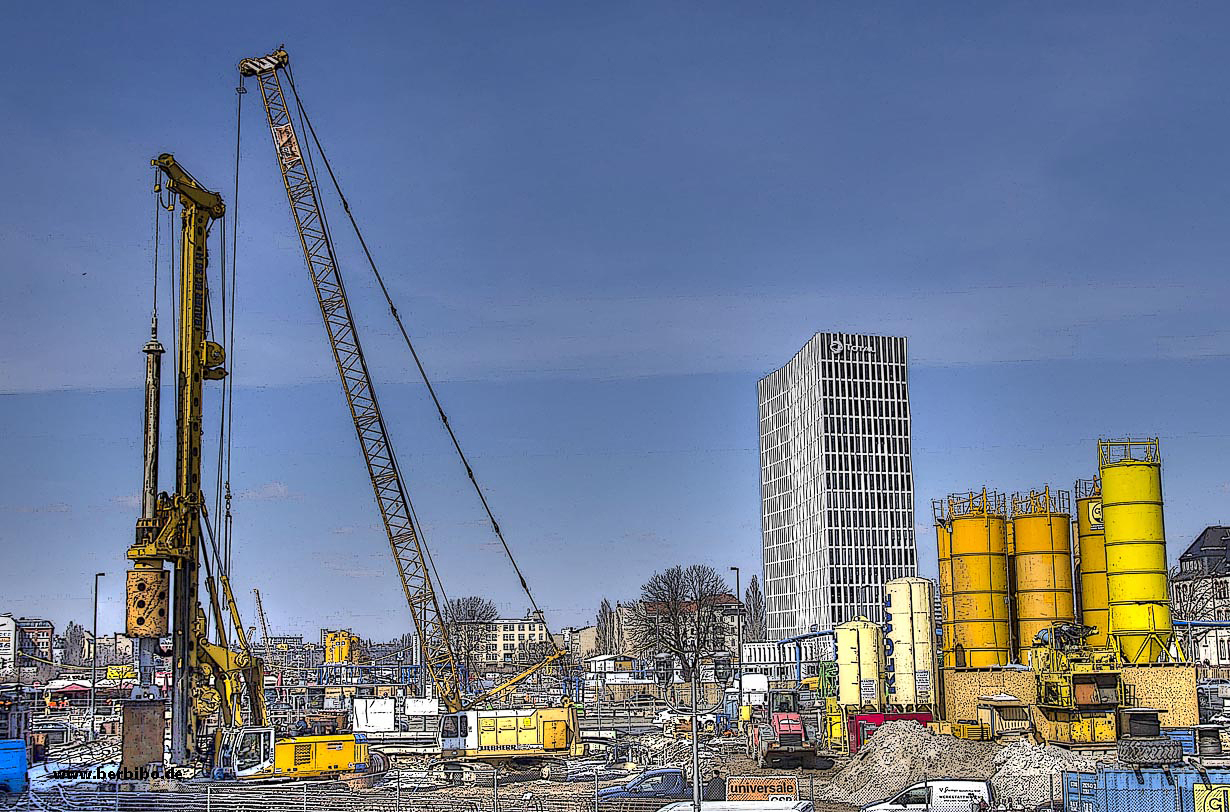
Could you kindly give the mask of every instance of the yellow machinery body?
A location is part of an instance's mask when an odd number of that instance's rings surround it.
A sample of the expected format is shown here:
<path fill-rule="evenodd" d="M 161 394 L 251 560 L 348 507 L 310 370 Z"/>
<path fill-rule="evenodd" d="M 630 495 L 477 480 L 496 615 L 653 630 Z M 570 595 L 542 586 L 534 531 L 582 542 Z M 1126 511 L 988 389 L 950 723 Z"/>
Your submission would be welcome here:
<path fill-rule="evenodd" d="M 328 778 L 350 773 L 370 772 L 372 764 L 369 745 L 350 734 L 277 738 L 272 727 L 242 727 L 218 730 L 215 736 L 215 766 L 221 768 L 224 774 L 242 780 Z"/>
<path fill-rule="evenodd" d="M 951 530 L 939 516 L 938 506 L 942 504 L 938 500 L 932 504 L 937 507 L 937 513 L 935 525 L 937 545 L 940 597 L 941 662 L 947 664 L 952 662 L 952 648 L 954 639 L 953 622 L 951 564 Z"/>
<path fill-rule="evenodd" d="M 885 703 L 885 654 L 881 627 L 863 616 L 837 626 L 835 631 L 838 674 L 837 699 L 839 704 L 845 707 L 866 707 L 882 708 Z"/>
<path fill-rule="evenodd" d="M 937 666 L 934 633 L 934 586 L 929 579 L 915 577 L 892 579 L 886 585 L 885 613 L 887 621 L 884 629 L 886 656 L 886 699 L 891 705 L 908 706 L 930 705 L 936 701 Z"/>
<path fill-rule="evenodd" d="M 825 750 L 841 752 L 848 752 L 848 737 L 846 721 L 845 707 L 840 704 L 837 697 L 829 697 L 826 701 L 822 721 L 822 746 Z"/>
<path fill-rule="evenodd" d="M 362 664 L 368 660 L 362 649 L 362 642 L 360 638 L 349 630 L 325 630 L 323 634 L 324 662 L 331 664 Z"/>
<path fill-rule="evenodd" d="M 1048 487 L 1040 492 L 1014 496 L 1012 507 L 1012 525 L 1014 532 L 1015 609 L 1017 661 L 1025 664 L 1036 633 L 1055 622 L 1071 623 L 1075 620 L 1072 574 L 1069 501 L 1067 492 L 1051 493 Z"/>
<path fill-rule="evenodd" d="M 1107 644 L 1110 621 L 1107 588 L 1105 536 L 1102 515 L 1102 497 L 1099 479 L 1077 481 L 1076 486 L 1076 529 L 1080 568 L 1081 623 L 1096 629 L 1089 639 L 1089 645 L 1102 646 Z"/>
<path fill-rule="evenodd" d="M 1168 653 L 1173 637 L 1168 587 L 1162 500 L 1160 451 L 1158 440 L 1099 440 L 1099 466 L 1102 488 L 1110 633 L 1113 644 L 1125 661 L 1136 664 L 1160 661 Z"/>
<path fill-rule="evenodd" d="M 584 755 L 584 746 L 580 740 L 578 720 L 573 706 L 560 707 L 518 708 L 487 710 L 469 710 L 441 717 L 442 756 L 448 759 L 498 761 L 531 758 L 566 758 Z"/>
<path fill-rule="evenodd" d="M 1009 664 L 1010 655 L 1010 635 L 1006 516 L 1006 500 L 1004 496 L 984 489 L 981 493 L 957 494 L 949 497 L 944 519 L 951 532 L 950 572 L 952 596 L 951 645 L 946 645 L 944 667 L 983 667 Z"/>
<path fill-rule="evenodd" d="M 1039 726 L 1039 732 L 1049 744 L 1101 746 L 1114 743 L 1117 732 L 1116 716 L 1123 694 L 1123 681 L 1117 654 L 1112 647 L 1094 647 L 1089 644 L 1090 629 L 1079 624 L 1055 622 L 1038 634 L 1029 659 L 1036 681 L 1038 706 L 1046 722 Z"/>

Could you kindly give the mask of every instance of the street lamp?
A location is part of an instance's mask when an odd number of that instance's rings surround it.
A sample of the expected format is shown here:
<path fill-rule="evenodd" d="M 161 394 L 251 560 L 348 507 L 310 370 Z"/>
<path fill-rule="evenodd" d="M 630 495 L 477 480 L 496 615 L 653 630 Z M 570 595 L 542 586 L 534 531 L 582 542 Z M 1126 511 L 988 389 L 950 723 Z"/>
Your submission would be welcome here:
<path fill-rule="evenodd" d="M 736 654 L 738 673 L 738 689 L 740 693 L 740 699 L 742 696 L 742 671 L 744 608 L 740 586 L 740 569 L 736 565 L 729 568 L 735 573 L 736 587 L 736 597 L 738 609 L 737 626 L 737 637 L 738 649 Z"/>
<path fill-rule="evenodd" d="M 691 715 L 692 770 L 693 792 L 692 809 L 697 812 L 701 809 L 702 797 L 702 787 L 699 766 L 699 715 L 713 713 L 723 706 L 723 701 L 719 700 L 718 704 L 705 708 L 700 707 L 698 691 L 698 677 L 701 649 L 698 635 L 693 667 L 691 671 L 691 699 L 690 706 L 686 708 L 666 700 L 667 707 L 674 713 Z M 729 654 L 725 652 L 712 652 L 714 682 L 724 686 L 729 682 L 732 675 L 732 671 Z M 665 687 L 673 677 L 674 657 L 669 654 L 658 654 L 655 659 L 655 673 L 666 694 Z"/>
<path fill-rule="evenodd" d="M 92 654 L 91 671 L 90 704 L 90 738 L 92 742 L 96 737 L 96 700 L 98 637 L 97 626 L 99 578 L 104 577 L 105 573 L 99 572 L 94 577 L 93 627 L 92 632 L 93 638 L 91 650 Z"/>

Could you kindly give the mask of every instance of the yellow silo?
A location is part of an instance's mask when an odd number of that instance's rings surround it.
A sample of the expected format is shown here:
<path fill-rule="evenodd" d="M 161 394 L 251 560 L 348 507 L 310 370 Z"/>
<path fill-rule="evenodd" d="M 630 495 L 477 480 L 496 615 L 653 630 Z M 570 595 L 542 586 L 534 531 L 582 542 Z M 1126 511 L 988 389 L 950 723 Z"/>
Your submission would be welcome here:
<path fill-rule="evenodd" d="M 980 493 L 954 494 L 948 498 L 946 523 L 951 533 L 951 574 L 952 642 L 945 659 L 945 666 L 980 667 L 1009 664 L 1010 635 L 1008 577 L 1006 549 L 1006 499 L 1004 495 L 984 489 Z"/>
<path fill-rule="evenodd" d="M 1080 566 L 1080 586 L 1081 622 L 1098 630 L 1087 640 L 1091 646 L 1103 646 L 1107 644 L 1110 621 L 1107 594 L 1105 534 L 1102 516 L 1102 496 L 1100 480 L 1095 479 L 1079 480 L 1075 483 L 1076 503 L 1076 528 Z"/>
<path fill-rule="evenodd" d="M 1168 590 L 1162 499 L 1160 451 L 1158 439 L 1138 440 L 1099 440 L 1098 453 L 1102 493 L 1111 640 L 1123 658 L 1130 663 L 1158 662 L 1168 651 L 1173 637 Z"/>
<path fill-rule="evenodd" d="M 1048 487 L 1039 492 L 1030 491 L 1029 495 L 1015 494 L 1012 501 L 1012 522 L 1014 546 L 1013 566 L 1015 575 L 1014 596 L 1017 662 L 1026 663 L 1035 635 L 1055 621 L 1071 622 L 1075 619 L 1071 556 L 1070 498 L 1066 491 L 1052 493 Z"/>
<path fill-rule="evenodd" d="M 937 550 L 940 594 L 941 664 L 948 666 L 953 665 L 951 653 L 954 637 L 952 626 L 951 545 L 951 532 L 946 523 L 946 503 L 942 500 L 933 500 L 933 511 L 937 540 Z"/>
<path fill-rule="evenodd" d="M 838 675 L 838 704 L 845 706 L 882 708 L 885 701 L 885 654 L 881 627 L 861 616 L 836 627 L 835 635 Z"/>

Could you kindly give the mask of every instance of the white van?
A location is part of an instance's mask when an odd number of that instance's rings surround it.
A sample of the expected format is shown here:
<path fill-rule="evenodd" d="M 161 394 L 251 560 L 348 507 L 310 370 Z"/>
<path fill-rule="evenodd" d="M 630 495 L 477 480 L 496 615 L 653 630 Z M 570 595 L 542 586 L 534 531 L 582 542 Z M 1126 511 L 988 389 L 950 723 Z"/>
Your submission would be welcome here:
<path fill-rule="evenodd" d="M 913 784 L 889 799 L 862 806 L 861 812 L 978 812 L 990 809 L 993 805 L 993 792 L 990 783 L 985 781 L 950 779 L 936 779 Z"/>

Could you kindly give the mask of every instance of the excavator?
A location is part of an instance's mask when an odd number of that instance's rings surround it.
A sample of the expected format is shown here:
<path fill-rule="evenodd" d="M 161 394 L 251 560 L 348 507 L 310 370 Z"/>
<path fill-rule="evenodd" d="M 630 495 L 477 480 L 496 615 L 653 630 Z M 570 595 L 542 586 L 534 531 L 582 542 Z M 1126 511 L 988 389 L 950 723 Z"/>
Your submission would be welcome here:
<path fill-rule="evenodd" d="M 549 772 L 552 760 L 584 754 L 576 711 L 569 701 L 554 707 L 516 706 L 492 707 L 493 701 L 507 699 L 516 685 L 556 664 L 566 654 L 556 646 L 538 662 L 483 693 L 467 697 L 462 693 L 463 675 L 449 638 L 449 626 L 429 569 L 429 556 L 379 404 L 338 265 L 336 252 L 319 195 L 313 154 L 317 155 L 340 195 L 340 188 L 299 98 L 286 50 L 279 48 L 270 54 L 239 61 L 240 87 L 247 78 L 258 84 L 289 206 L 386 534 L 418 638 L 428 683 L 445 710 L 440 722 L 441 763 L 460 766 L 477 762 L 538 766 Z M 435 405 L 476 489 L 478 484 L 437 399 Z M 301 130 L 305 125 L 316 147 L 314 153 L 304 148 Z M 390 298 L 389 307 L 409 346 L 410 342 Z M 497 535 L 504 540 L 480 490 L 479 494 Z M 379 275 L 359 232 L 360 241 L 379 282 Z M 343 196 L 342 205 L 358 233 L 350 208 Z M 534 602 L 524 577 L 520 584 Z"/>
<path fill-rule="evenodd" d="M 368 771 L 373 756 L 359 736 L 345 735 L 283 738 L 270 725 L 264 701 L 263 661 L 253 654 L 232 591 L 226 565 L 212 528 L 201 486 L 204 382 L 225 379 L 226 350 L 210 338 L 207 241 L 211 225 L 226 214 L 221 196 L 205 188 L 167 152 L 150 162 L 165 183 L 169 209 L 180 208 L 176 358 L 176 476 L 174 493 L 158 493 L 158 467 L 162 344 L 158 341 L 156 307 L 147 344 L 142 510 L 127 557 L 133 562 L 126 579 L 126 634 L 135 638 L 138 681 L 132 699 L 164 699 L 154 679 L 157 655 L 168 654 L 172 668 L 170 762 L 179 766 L 201 764 L 215 778 L 321 778 Z M 204 569 L 213 635 L 200 599 L 200 574 Z M 162 702 L 154 702 L 152 719 L 162 722 Z M 235 648 L 228 641 L 228 620 L 236 635 Z M 171 622 L 170 651 L 162 644 Z"/>

